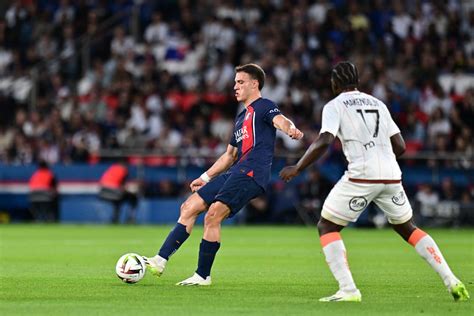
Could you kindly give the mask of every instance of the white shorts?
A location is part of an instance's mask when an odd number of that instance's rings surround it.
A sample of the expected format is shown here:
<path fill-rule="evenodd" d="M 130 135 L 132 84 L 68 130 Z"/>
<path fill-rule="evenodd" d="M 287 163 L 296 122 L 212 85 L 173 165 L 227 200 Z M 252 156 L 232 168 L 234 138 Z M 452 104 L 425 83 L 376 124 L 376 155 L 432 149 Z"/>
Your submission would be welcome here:
<path fill-rule="evenodd" d="M 401 224 L 407 222 L 412 216 L 413 211 L 401 183 L 388 184 L 378 183 L 357 183 L 349 181 L 347 177 L 342 177 L 331 191 L 325 201 L 322 210 L 321 216 L 326 219 L 339 225 L 347 226 L 349 222 L 356 222 L 359 216 L 372 201 L 383 211 L 391 224 Z"/>

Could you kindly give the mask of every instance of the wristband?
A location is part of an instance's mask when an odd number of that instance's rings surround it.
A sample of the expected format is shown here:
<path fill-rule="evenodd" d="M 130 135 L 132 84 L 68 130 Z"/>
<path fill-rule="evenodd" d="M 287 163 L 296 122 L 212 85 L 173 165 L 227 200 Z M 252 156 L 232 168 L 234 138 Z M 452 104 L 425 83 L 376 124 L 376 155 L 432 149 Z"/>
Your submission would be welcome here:
<path fill-rule="evenodd" d="M 211 179 L 208 175 L 207 172 L 204 172 L 200 177 L 204 182 L 208 183 Z"/>

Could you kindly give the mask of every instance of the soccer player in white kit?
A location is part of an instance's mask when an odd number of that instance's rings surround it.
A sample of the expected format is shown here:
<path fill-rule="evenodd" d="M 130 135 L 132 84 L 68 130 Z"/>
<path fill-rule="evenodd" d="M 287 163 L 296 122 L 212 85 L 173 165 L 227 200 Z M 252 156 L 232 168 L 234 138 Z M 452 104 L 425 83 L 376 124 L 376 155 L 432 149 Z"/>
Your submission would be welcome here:
<path fill-rule="evenodd" d="M 361 92 L 357 89 L 359 80 L 357 68 L 352 63 L 345 61 L 337 64 L 332 70 L 331 83 L 333 92 L 338 96 L 325 105 L 322 116 L 322 125 L 318 138 L 307 150 L 296 165 L 285 167 L 280 173 L 280 177 L 288 182 L 324 154 L 337 136 L 340 140 L 348 163 L 348 169 L 329 194 L 323 206 L 320 220 L 317 225 L 324 254 L 330 269 L 339 284 L 339 290 L 332 296 L 321 298 L 322 302 L 347 301 L 361 302 L 361 294 L 354 282 L 347 260 L 345 247 L 340 234 L 341 230 L 351 222 L 355 222 L 370 202 L 374 202 L 384 212 L 395 231 L 414 247 L 418 254 L 437 272 L 456 301 L 469 300 L 469 294 L 465 286 L 452 272 L 435 242 L 427 233 L 416 227 L 412 217 L 412 210 L 401 183 L 401 171 L 396 160 L 405 150 L 405 143 L 385 104 L 371 95 Z"/>

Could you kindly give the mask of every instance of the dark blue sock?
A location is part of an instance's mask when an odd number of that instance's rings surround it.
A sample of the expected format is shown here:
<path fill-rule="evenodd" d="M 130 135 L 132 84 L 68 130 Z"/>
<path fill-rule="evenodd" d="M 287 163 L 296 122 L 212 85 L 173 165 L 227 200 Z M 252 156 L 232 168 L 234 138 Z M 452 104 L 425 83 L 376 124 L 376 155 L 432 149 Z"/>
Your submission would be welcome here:
<path fill-rule="evenodd" d="M 211 268 L 217 252 L 220 247 L 220 242 L 210 242 L 206 240 L 202 239 L 200 246 L 198 266 L 196 273 L 200 275 L 201 277 L 205 278 L 210 275 Z"/>
<path fill-rule="evenodd" d="M 177 223 L 175 227 L 171 231 L 159 251 L 158 255 L 167 260 L 168 260 L 170 256 L 176 252 L 179 248 L 186 240 L 189 236 L 186 230 L 186 226 L 179 223 Z"/>

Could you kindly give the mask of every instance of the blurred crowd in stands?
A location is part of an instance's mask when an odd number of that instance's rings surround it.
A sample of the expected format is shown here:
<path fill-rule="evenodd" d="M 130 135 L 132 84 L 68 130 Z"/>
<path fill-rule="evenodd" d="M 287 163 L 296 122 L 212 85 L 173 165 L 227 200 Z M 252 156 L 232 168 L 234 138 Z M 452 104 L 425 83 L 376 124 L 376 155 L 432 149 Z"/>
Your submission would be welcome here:
<path fill-rule="evenodd" d="M 406 139 L 408 154 L 427 152 L 441 156 L 457 152 L 463 159 L 428 160 L 428 164 L 472 169 L 474 112 L 474 3 L 468 0 L 431 1 L 411 0 L 390 1 L 378 0 L 357 1 L 341 0 L 314 1 L 262 0 L 139 1 L 125 0 L 2 1 L 0 9 L 0 162 L 7 164 L 28 164 L 43 159 L 49 163 L 96 162 L 106 149 L 142 150 L 173 154 L 214 156 L 223 152 L 230 136 L 235 115 L 240 108 L 233 96 L 234 66 L 249 62 L 260 63 L 267 73 L 263 95 L 277 102 L 283 112 L 305 131 L 305 141 L 295 142 L 279 135 L 277 145 L 278 153 L 300 153 L 316 136 L 320 127 L 322 106 L 333 97 L 329 82 L 331 66 L 339 61 L 349 59 L 360 68 L 360 90 L 372 94 L 386 103 Z M 163 159 L 153 161 L 161 165 Z"/>

